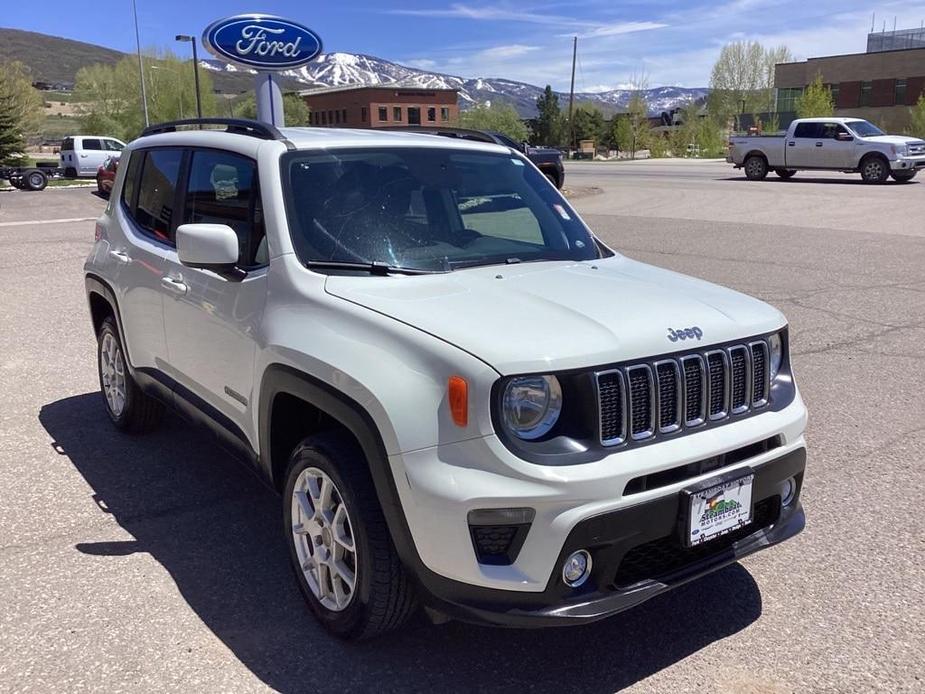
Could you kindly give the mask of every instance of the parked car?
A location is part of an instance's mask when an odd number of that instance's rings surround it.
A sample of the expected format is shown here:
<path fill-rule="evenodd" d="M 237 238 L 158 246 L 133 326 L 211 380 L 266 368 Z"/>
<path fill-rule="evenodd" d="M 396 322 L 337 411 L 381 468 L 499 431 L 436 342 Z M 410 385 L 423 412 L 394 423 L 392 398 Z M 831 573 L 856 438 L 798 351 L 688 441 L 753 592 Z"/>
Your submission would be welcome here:
<path fill-rule="evenodd" d="M 66 176 L 70 178 L 95 176 L 99 168 L 110 154 L 121 152 L 126 144 L 116 138 L 96 136 L 73 136 L 65 138 L 62 142 L 60 154 L 60 165 Z"/>
<path fill-rule="evenodd" d="M 909 182 L 925 165 L 925 141 L 917 138 L 884 134 L 881 130 L 868 121 L 855 118 L 807 118 L 794 120 L 784 135 L 767 135 L 737 136 L 730 139 L 727 161 L 744 170 L 749 180 L 763 180 L 771 169 L 781 178 L 789 179 L 799 170 L 829 170 L 860 174 L 865 183 L 881 183 L 891 176 L 898 182 Z"/>
<path fill-rule="evenodd" d="M 108 196 L 111 192 L 116 175 L 120 157 L 119 153 L 108 157 L 98 169 L 96 177 L 99 195 Z"/>
<path fill-rule="evenodd" d="M 561 189 L 564 184 L 565 176 L 562 152 L 557 149 L 531 146 L 527 143 L 518 143 L 503 133 L 492 131 L 436 126 L 397 126 L 389 130 L 398 130 L 427 133 L 467 140 L 496 143 L 523 152 L 557 188 Z"/>
<path fill-rule="evenodd" d="M 791 368 L 787 322 L 779 310 L 743 294 L 626 258 L 603 243 L 525 157 L 507 146 L 405 132 L 288 128 L 232 119 L 205 119 L 152 126 L 124 150 L 108 208 L 99 218 L 85 276 L 105 411 L 117 429 L 138 434 L 157 427 L 166 404 L 202 424 L 281 494 L 282 530 L 299 587 L 318 620 L 342 638 L 366 638 L 397 627 L 422 603 L 431 617 L 520 626 L 580 624 L 607 617 L 795 535 L 805 526 L 800 497 L 805 465 L 805 410 Z M 190 125 L 225 126 L 226 131 L 182 131 Z"/>

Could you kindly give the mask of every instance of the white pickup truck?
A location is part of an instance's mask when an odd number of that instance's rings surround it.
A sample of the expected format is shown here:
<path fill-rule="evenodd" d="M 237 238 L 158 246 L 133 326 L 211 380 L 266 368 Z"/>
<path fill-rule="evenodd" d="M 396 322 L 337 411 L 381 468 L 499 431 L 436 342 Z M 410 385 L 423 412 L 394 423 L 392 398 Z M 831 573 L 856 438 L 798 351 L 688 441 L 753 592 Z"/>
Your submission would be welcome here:
<path fill-rule="evenodd" d="M 891 176 L 897 181 L 904 182 L 911 181 L 919 170 L 925 168 L 925 140 L 911 137 L 887 135 L 868 121 L 854 118 L 808 118 L 794 120 L 785 134 L 738 136 L 730 138 L 726 160 L 737 168 L 744 168 L 748 180 L 763 180 L 771 169 L 781 178 L 789 179 L 799 170 L 829 170 L 860 174 L 865 183 L 881 183 Z"/>

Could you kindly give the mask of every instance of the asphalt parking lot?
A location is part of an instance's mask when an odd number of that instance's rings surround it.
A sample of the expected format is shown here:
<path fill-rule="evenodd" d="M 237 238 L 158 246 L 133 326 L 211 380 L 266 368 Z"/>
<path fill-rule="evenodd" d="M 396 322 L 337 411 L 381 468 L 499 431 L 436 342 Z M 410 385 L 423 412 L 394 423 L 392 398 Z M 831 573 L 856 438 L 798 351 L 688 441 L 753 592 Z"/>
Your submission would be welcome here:
<path fill-rule="evenodd" d="M 108 423 L 100 399 L 81 268 L 93 237 L 93 219 L 106 205 L 88 189 L 0 192 L 0 542 L 0 690 L 5 691 L 464 691 L 813 692 L 924 691 L 925 650 L 925 471 L 925 182 L 864 187 L 857 176 L 799 174 L 791 181 L 751 182 L 720 162 L 661 161 L 624 163 L 569 163 L 568 184 L 601 190 L 574 203 L 599 236 L 626 255 L 751 293 L 779 307 L 789 317 L 796 377 L 810 411 L 808 467 L 804 490 L 808 529 L 789 542 L 601 623 L 578 628 L 538 631 L 498 630 L 453 623 L 435 627 L 421 620 L 379 641 L 349 646 L 332 640 L 313 622 L 292 579 L 280 529 L 278 499 L 199 431 L 177 420 L 141 439 L 118 434 Z"/>

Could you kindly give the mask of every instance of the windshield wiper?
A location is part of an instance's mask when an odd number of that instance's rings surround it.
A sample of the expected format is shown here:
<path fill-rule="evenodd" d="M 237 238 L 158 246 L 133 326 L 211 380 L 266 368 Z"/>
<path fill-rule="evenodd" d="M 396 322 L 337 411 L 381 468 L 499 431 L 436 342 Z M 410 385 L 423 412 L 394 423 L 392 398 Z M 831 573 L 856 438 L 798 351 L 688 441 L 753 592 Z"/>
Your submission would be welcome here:
<path fill-rule="evenodd" d="M 415 275 L 435 274 L 437 271 L 391 265 L 379 261 L 367 262 L 308 260 L 303 263 L 308 269 L 349 270 L 359 270 L 368 272 L 373 275 L 386 276 L 392 274 Z"/>

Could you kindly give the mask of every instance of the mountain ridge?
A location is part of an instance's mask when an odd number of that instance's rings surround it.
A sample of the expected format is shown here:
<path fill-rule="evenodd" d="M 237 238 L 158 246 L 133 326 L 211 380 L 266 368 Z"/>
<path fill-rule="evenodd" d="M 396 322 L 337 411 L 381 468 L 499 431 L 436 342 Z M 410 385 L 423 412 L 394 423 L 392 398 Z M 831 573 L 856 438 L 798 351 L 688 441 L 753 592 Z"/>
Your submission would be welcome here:
<path fill-rule="evenodd" d="M 469 78 L 415 68 L 367 54 L 338 51 L 321 55 L 306 66 L 284 72 L 284 88 L 293 89 L 362 85 L 398 85 L 429 89 L 452 88 L 458 90 L 461 107 L 465 109 L 476 104 L 501 102 L 511 104 L 523 118 L 536 117 L 536 100 L 544 91 L 543 87 L 501 77 L 479 77 Z M 79 68 L 96 63 L 112 64 L 129 54 L 94 44 L 35 32 L 0 27 L 0 60 L 19 60 L 31 68 L 34 81 L 73 83 Z M 702 99 L 709 89 L 666 86 L 643 90 L 650 112 L 655 114 Z M 201 59 L 200 64 L 211 72 L 216 90 L 237 93 L 251 88 L 250 71 L 210 59 Z M 593 104 L 609 115 L 625 109 L 634 91 L 615 89 L 602 92 L 580 92 L 575 94 L 576 104 Z M 566 106 L 569 95 L 557 91 L 561 108 Z"/>

